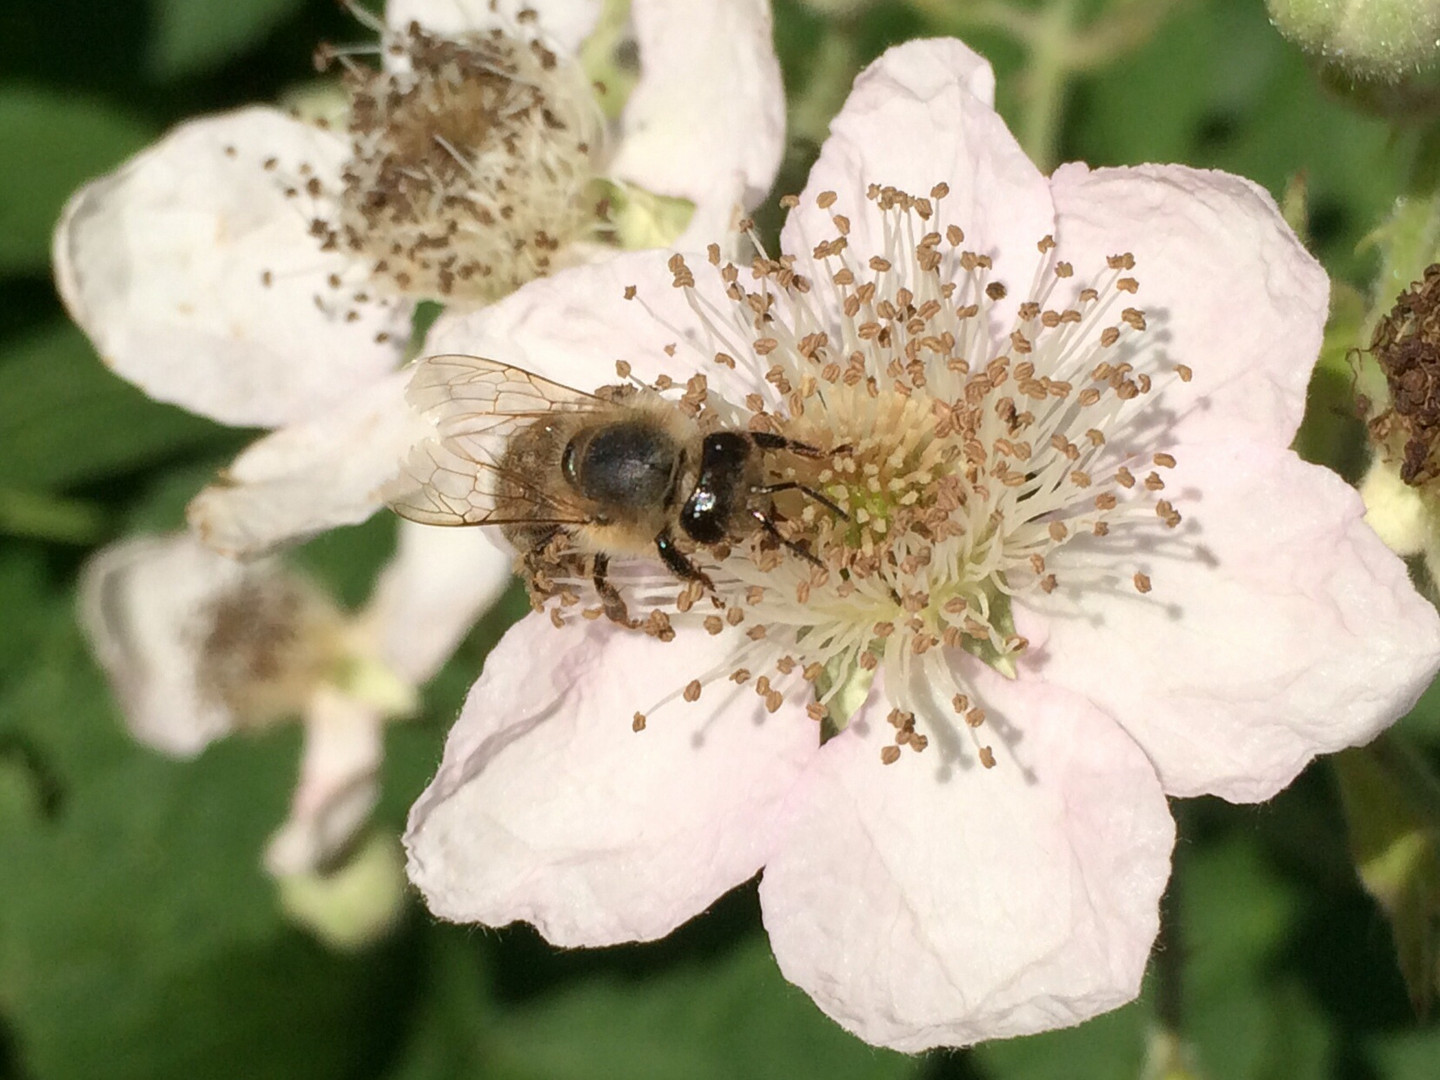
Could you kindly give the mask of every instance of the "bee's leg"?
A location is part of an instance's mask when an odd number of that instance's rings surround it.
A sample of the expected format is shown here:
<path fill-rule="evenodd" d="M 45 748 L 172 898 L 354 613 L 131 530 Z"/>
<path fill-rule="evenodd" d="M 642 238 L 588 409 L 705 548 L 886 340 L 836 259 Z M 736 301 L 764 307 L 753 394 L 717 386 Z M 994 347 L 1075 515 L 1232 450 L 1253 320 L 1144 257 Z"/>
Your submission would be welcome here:
<path fill-rule="evenodd" d="M 844 453 L 852 449 L 848 443 L 825 450 L 779 435 L 767 432 L 749 432 L 750 438 L 756 446 L 763 450 L 784 450 L 804 457 L 821 458 Z"/>
<path fill-rule="evenodd" d="M 699 582 L 708 590 L 713 591 L 713 584 L 707 575 L 696 567 L 690 559 L 676 547 L 673 535 L 668 526 L 656 538 L 656 548 L 661 559 L 670 571 L 682 580 Z"/>
<path fill-rule="evenodd" d="M 750 489 L 753 494 L 770 495 L 785 491 L 797 490 L 830 510 L 843 520 L 849 520 L 849 515 L 834 502 L 814 489 L 795 481 L 755 486 Z"/>
<path fill-rule="evenodd" d="M 824 567 L 824 563 L 816 556 L 808 550 L 789 540 L 780 533 L 773 519 L 763 511 L 756 509 L 751 509 L 751 516 L 759 523 L 766 533 L 791 552 L 818 567 Z"/>
<path fill-rule="evenodd" d="M 602 603 L 605 615 L 612 621 L 627 627 L 633 626 L 624 599 L 608 578 L 608 556 L 600 552 L 593 557 L 592 568 L 593 582 Z"/>

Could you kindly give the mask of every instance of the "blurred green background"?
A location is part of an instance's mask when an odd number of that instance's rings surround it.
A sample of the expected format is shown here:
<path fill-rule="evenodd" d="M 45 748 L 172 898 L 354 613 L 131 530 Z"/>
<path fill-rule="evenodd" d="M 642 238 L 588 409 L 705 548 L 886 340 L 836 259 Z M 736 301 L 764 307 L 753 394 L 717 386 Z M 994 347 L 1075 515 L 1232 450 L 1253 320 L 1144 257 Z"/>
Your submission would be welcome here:
<path fill-rule="evenodd" d="M 4 0 L 0 5 L 0 892 L 0 1076 L 41 1080 L 87 1077 L 546 1078 L 1035 1078 L 1139 1077 L 1156 1018 L 1179 1027 L 1198 1077 L 1430 1080 L 1440 1074 L 1440 1025 L 1416 1020 L 1394 958 L 1390 927 L 1354 875 L 1333 770 L 1315 766 L 1272 804 L 1243 808 L 1203 799 L 1175 807 L 1182 826 L 1169 931 L 1142 1001 L 1073 1031 L 913 1059 L 871 1049 L 837 1029 L 778 974 L 763 938 L 753 886 L 740 889 L 662 944 L 559 954 L 522 926 L 496 932 L 436 925 L 413 898 L 396 932 L 351 954 L 332 951 L 284 918 L 259 860 L 267 834 L 284 818 L 300 740 L 291 728 L 219 743 L 193 763 L 171 762 L 131 742 L 73 623 L 74 576 L 87 554 L 120 534 L 178 526 L 185 500 L 250 437 L 151 401 L 108 373 L 64 315 L 49 283 L 48 235 L 65 196 L 188 115 L 274 98 L 311 77 L 314 45 L 366 36 L 332 0 Z M 1426 191 L 1434 121 L 1381 116 L 1331 89 L 1269 25 L 1261 0 L 1159 0 L 997 4 L 944 0 L 825 5 L 776 0 L 776 34 L 791 103 L 792 137 L 778 191 L 796 191 L 856 70 L 893 42 L 957 30 L 996 63 L 1002 111 L 1035 155 L 1105 165 L 1171 160 L 1241 172 L 1307 213 L 1297 216 L 1350 306 L 1363 306 L 1379 255 L 1356 248 L 1406 192 Z M 525 606 L 513 590 L 428 690 L 423 718 L 390 730 L 379 830 L 393 836 L 438 759 L 445 731 L 488 648 Z M 379 520 L 318 539 L 294 556 L 357 605 L 393 541 L 393 523 Z M 1344 378 L 1333 369 L 1318 388 L 1302 448 L 1352 474 L 1361 461 Z M 1403 727 L 1433 759 L 1440 748 L 1440 700 L 1424 703 Z"/>

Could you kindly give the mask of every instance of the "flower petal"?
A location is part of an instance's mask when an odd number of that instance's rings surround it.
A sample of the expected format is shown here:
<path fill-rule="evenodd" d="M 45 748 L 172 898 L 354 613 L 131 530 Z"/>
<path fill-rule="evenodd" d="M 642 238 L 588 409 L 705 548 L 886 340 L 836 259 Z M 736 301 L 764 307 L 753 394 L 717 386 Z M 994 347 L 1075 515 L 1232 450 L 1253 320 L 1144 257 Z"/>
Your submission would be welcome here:
<path fill-rule="evenodd" d="M 364 521 L 383 504 L 378 489 L 398 474 L 407 451 L 430 431 L 428 425 L 407 406 L 403 396 L 409 373 L 402 371 L 389 375 L 318 418 L 281 428 L 248 447 L 220 477 L 193 499 L 186 513 L 192 526 L 212 549 L 237 557 L 249 557 L 330 528 Z"/>
<path fill-rule="evenodd" d="M 1046 559 L 1061 585 L 1043 604 L 1027 596 L 1023 603 L 1048 615 L 1049 643 L 1033 660 L 1038 676 L 1081 692 L 1117 718 L 1152 758 L 1170 795 L 1211 794 L 1242 802 L 1264 800 L 1286 786 L 1316 754 L 1364 743 L 1409 708 L 1440 665 L 1440 618 L 1412 587 L 1403 564 L 1362 521 L 1363 506 L 1356 492 L 1327 470 L 1303 463 L 1287 449 L 1233 441 L 1176 448 L 1179 464 L 1165 480 L 1186 520 L 1179 533 L 1115 563 L 1103 540 L 1077 541 Z M 1112 567 L 1117 584 L 1088 591 L 1065 582 L 1082 565 Z M 1141 597 L 1129 582 L 1135 569 L 1149 574 L 1154 591 Z"/>
<path fill-rule="evenodd" d="M 532 19 L 547 42 L 567 55 L 574 55 L 582 42 L 592 31 L 599 17 L 603 0 L 498 0 L 422 0 L 387 0 L 385 14 L 386 24 L 392 28 L 403 30 L 413 21 L 433 32 L 452 36 L 499 27 L 512 32 Z M 522 21 L 523 12 L 535 13 Z"/>
<path fill-rule="evenodd" d="M 970 661 L 966 678 L 990 713 L 1011 717 L 1020 737 L 1008 748 L 997 741 L 995 768 L 944 755 L 942 741 L 885 767 L 878 753 L 893 731 L 883 720 L 884 705 L 867 708 L 868 719 L 828 743 L 789 802 L 786 838 L 765 869 L 760 888 L 765 922 L 781 971 L 841 1025 L 871 1043 L 911 1052 L 1071 1025 L 1135 997 L 1158 924 L 1158 902 L 1168 876 L 1174 824 L 1152 768 L 1139 748 L 1106 716 L 1076 695 L 1036 680 L 1008 682 Z"/>
<path fill-rule="evenodd" d="M 818 728 L 796 704 L 769 715 L 754 693 L 724 681 L 706 688 L 699 702 L 651 709 L 663 696 L 724 663 L 734 646 L 728 635 L 687 634 L 667 643 L 604 622 L 558 631 L 539 613 L 513 627 L 491 655 L 449 738 L 439 774 L 412 810 L 407 842 L 410 874 L 436 915 L 497 926 L 524 919 L 559 946 L 597 945 L 660 938 L 758 870 L 770 851 L 775 807 L 818 748 Z M 635 711 L 651 711 L 645 731 L 631 730 Z"/>
<path fill-rule="evenodd" d="M 782 236 L 782 249 L 803 258 L 820 242 L 837 234 L 830 214 L 844 214 L 850 221 L 849 256 L 858 266 L 877 254 L 897 259 L 888 236 L 865 196 L 870 184 L 895 186 L 914 196 L 928 196 L 935 185 L 944 182 L 950 191 L 941 202 L 941 225 L 956 224 L 967 234 L 963 247 L 996 258 L 996 277 L 1010 283 L 1012 299 L 1030 282 L 1039 257 L 1036 244 L 1055 229 L 1048 183 L 1026 156 L 991 105 L 994 82 L 988 63 L 957 40 L 937 39 L 910 42 L 887 51 L 861 74 L 831 129 L 797 207 L 790 212 Z M 815 198 L 830 190 L 839 196 L 832 210 L 819 209 Z"/>
<path fill-rule="evenodd" d="M 105 548 L 85 566 L 80 583 L 80 621 L 97 659 L 109 678 L 131 733 L 140 742 L 175 757 L 193 757 L 212 741 L 234 731 L 235 717 L 219 699 L 202 691 L 198 669 L 210 605 L 261 568 L 245 566 L 206 549 L 186 533 L 170 537 L 136 537 Z"/>
<path fill-rule="evenodd" d="M 510 583 L 513 555 L 497 545 L 499 533 L 483 528 L 439 528 L 401 521 L 397 554 L 382 572 L 364 616 L 378 634 L 380 656 L 394 672 L 416 685 L 426 682 L 449 657 L 482 612 L 494 604 Z"/>
<path fill-rule="evenodd" d="M 305 715 L 305 741 L 299 779 L 288 820 L 271 839 L 265 856 L 267 869 L 277 877 L 314 871 L 343 851 L 367 819 L 378 797 L 377 773 L 383 757 L 383 719 L 378 711 L 323 685 L 314 694 Z"/>
<path fill-rule="evenodd" d="M 702 371 L 710 388 L 733 403 L 764 386 L 762 373 L 734 372 L 713 362 L 717 351 L 725 349 L 742 362 L 753 354 L 746 348 L 712 337 L 674 284 L 665 253 L 651 250 L 623 253 L 602 263 L 572 268 L 530 283 L 493 305 L 467 315 L 439 317 L 427 337 L 427 352 L 479 355 L 509 363 L 565 385 L 588 391 L 618 381 L 616 361 L 627 361 L 637 378 L 651 383 L 662 373 L 682 383 Z M 699 255 L 691 257 L 698 293 L 722 311 L 730 312 L 735 306 L 723 296 L 717 273 Z M 634 299 L 622 299 L 633 286 Z"/>
<path fill-rule="evenodd" d="M 1104 271 L 1106 257 L 1128 251 L 1136 257 L 1137 305 L 1146 312 L 1150 338 L 1162 335 L 1159 346 L 1172 362 L 1192 367 L 1194 401 L 1185 406 L 1174 427 L 1176 440 L 1252 439 L 1278 446 L 1288 446 L 1302 418 L 1309 376 L 1317 355 L 1328 310 L 1328 280 L 1322 268 L 1293 235 L 1268 193 L 1248 180 L 1225 173 L 1157 165 L 1091 171 L 1081 163 L 1058 168 L 1052 179 L 1060 257 L 1075 265 L 1077 282 Z"/>
<path fill-rule="evenodd" d="M 739 196 L 747 208 L 760 202 L 774 181 L 785 145 L 785 95 L 773 44 L 768 0 L 716 0 L 698 5 L 690 0 L 632 0 L 631 14 L 640 49 L 641 75 L 625 106 L 612 175 L 660 194 L 683 197 L 699 205 L 715 197 L 718 180 L 724 216 L 728 217 L 732 175 L 741 179 Z M 718 233 L 705 242 L 722 239 Z"/>
<path fill-rule="evenodd" d="M 352 303 L 330 283 L 354 278 L 357 268 L 341 255 L 323 253 L 308 231 L 310 197 L 286 198 L 287 180 L 301 186 L 300 168 L 308 165 L 315 179 L 337 178 L 347 147 L 333 135 L 269 109 L 255 108 L 185 123 L 115 172 L 82 188 L 69 200 L 54 237 L 56 283 L 71 314 L 91 338 L 106 364 L 153 396 L 230 424 L 272 426 L 329 406 L 394 367 L 408 338 L 409 306 L 398 302 Z M 272 157 L 279 163 L 273 170 L 261 164 Z"/>

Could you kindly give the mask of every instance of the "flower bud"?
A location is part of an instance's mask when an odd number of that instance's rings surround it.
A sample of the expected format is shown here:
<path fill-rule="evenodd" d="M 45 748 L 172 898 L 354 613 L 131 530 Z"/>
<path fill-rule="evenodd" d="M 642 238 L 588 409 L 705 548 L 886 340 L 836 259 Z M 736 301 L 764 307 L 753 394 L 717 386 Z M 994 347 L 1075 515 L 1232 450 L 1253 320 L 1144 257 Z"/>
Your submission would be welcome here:
<path fill-rule="evenodd" d="M 1394 81 L 1433 62 L 1440 53 L 1440 3 L 1435 0 L 1266 0 L 1272 23 L 1286 36 L 1297 42 L 1302 48 L 1338 65 L 1354 77 Z"/>

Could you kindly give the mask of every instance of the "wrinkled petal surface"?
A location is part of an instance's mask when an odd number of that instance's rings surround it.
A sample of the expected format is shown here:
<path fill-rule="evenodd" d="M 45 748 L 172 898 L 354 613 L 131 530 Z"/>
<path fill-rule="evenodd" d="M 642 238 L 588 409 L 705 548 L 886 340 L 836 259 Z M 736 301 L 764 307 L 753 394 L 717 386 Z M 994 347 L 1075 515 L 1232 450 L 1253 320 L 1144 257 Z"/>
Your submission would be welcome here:
<path fill-rule="evenodd" d="M 267 869 L 277 877 L 314 871 L 343 851 L 367 819 L 378 797 L 378 772 L 383 756 L 383 720 L 378 711 L 323 685 L 315 692 L 304 717 L 305 739 L 298 782 L 288 819 L 272 838 L 265 855 Z"/>
<path fill-rule="evenodd" d="M 198 666 L 207 623 L 206 609 L 260 568 L 243 566 L 204 547 L 187 534 L 166 537 L 140 537 L 106 547 L 85 566 L 80 585 L 80 620 L 95 655 L 109 678 L 129 729 L 136 740 L 175 757 L 191 757 L 234 729 L 235 717 L 219 699 L 201 690 Z"/>
<path fill-rule="evenodd" d="M 1048 642 L 1034 659 L 1036 676 L 1078 691 L 1118 718 L 1152 758 L 1170 795 L 1214 794 L 1239 802 L 1265 800 L 1287 785 L 1315 755 L 1366 742 L 1410 708 L 1440 662 L 1440 618 L 1412 587 L 1404 565 L 1364 523 L 1359 495 L 1329 470 L 1303 463 L 1290 451 L 1253 443 L 1191 444 L 1175 451 L 1179 464 L 1165 480 L 1187 517 L 1178 534 L 1135 555 L 1133 567 L 1150 575 L 1154 590 L 1142 597 L 1129 582 L 1130 563 L 1119 566 L 1110 588 L 1066 587 L 1067 570 L 1115 562 L 1113 554 L 1078 542 L 1047 560 L 1061 583 L 1050 605 L 1032 605 L 1048 617 Z"/>
<path fill-rule="evenodd" d="M 405 454 L 429 429 L 403 400 L 408 374 L 401 370 L 364 389 L 327 414 L 280 429 L 254 443 L 192 501 L 186 513 L 193 528 L 213 549 L 235 557 L 250 557 L 337 526 L 363 522 L 383 504 L 378 489 L 398 474 Z"/>
<path fill-rule="evenodd" d="M 632 0 L 631 15 L 640 50 L 640 78 L 625 105 L 616 154 L 609 172 L 656 193 L 687 198 L 698 205 L 717 203 L 728 218 L 733 189 L 746 207 L 756 205 L 773 183 L 785 145 L 785 98 L 778 60 L 773 49 L 769 0 L 719 0 L 698 4 L 688 0 Z M 721 240 L 719 232 L 703 241 Z"/>
<path fill-rule="evenodd" d="M 521 919 L 534 924 L 549 941 L 563 946 L 600 945 L 662 937 L 758 870 L 770 852 L 777 804 L 818 749 L 818 729 L 801 708 L 787 703 L 770 715 L 753 691 L 722 682 L 706 689 L 698 703 L 650 707 L 724 660 L 735 645 L 727 636 L 688 635 L 667 643 L 604 622 L 560 631 L 538 613 L 521 621 L 491 654 L 447 742 L 439 774 L 413 809 L 407 839 L 410 878 L 423 890 L 431 910 L 443 918 L 499 926 Z M 645 731 L 631 730 L 636 711 L 650 713 Z"/>
<path fill-rule="evenodd" d="M 69 310 L 109 366 L 156 398 L 234 425 L 274 426 L 332 405 L 393 368 L 408 337 L 409 305 L 346 302 L 351 290 L 333 288 L 329 279 L 351 280 L 356 269 L 341 255 L 324 253 L 309 232 L 308 196 L 286 198 L 286 186 L 304 184 L 298 170 L 306 163 L 318 178 L 336 181 L 348 147 L 334 135 L 261 107 L 186 123 L 112 173 L 80 189 L 67 204 L 53 241 L 56 282 Z"/>
<path fill-rule="evenodd" d="M 1288 446 L 1302 418 L 1309 376 L 1317 356 L 1328 307 L 1328 277 L 1283 221 L 1271 196 L 1250 181 L 1226 173 L 1156 165 L 1091 171 L 1080 163 L 1058 168 L 1052 180 L 1060 255 L 1076 267 L 1076 280 L 1087 282 L 1103 274 L 1107 255 L 1134 253 L 1139 290 L 1131 302 L 1145 312 L 1150 328 L 1147 336 L 1168 360 L 1160 369 L 1183 363 L 1195 374 L 1169 437 L 1176 442 L 1242 438 Z"/>
<path fill-rule="evenodd" d="M 432 527 L 401 521 L 396 555 L 382 572 L 365 614 L 378 636 L 379 657 L 396 673 L 416 685 L 426 682 L 449 657 L 479 616 L 503 594 L 511 579 L 512 553 L 497 545 L 501 538 L 489 529 Z"/>
<path fill-rule="evenodd" d="M 498 27 L 512 32 L 521 25 L 520 12 L 534 11 L 534 25 L 538 27 L 544 40 L 564 54 L 573 55 L 595 26 L 602 6 L 602 0 L 456 0 L 387 0 L 385 14 L 389 27 L 402 30 L 414 21 L 432 32 L 455 35 Z"/>
<path fill-rule="evenodd" d="M 860 723 L 829 742 L 791 798 L 784 841 L 765 869 L 760 890 L 764 919 L 781 970 L 838 1022 L 868 1042 L 912 1052 L 1074 1024 L 1135 997 L 1158 924 L 1158 902 L 1168 877 L 1173 826 L 1162 791 L 1144 754 L 1109 718 L 1077 695 L 1032 679 L 1009 682 L 969 661 L 967 676 L 988 711 L 1011 718 L 1018 735 L 1009 746 L 982 727 L 983 741 L 993 742 L 997 765 L 983 770 L 972 753 L 949 756 L 942 741 L 885 767 L 878 752 L 895 732 L 884 720 L 888 705 L 873 698 Z"/>
<path fill-rule="evenodd" d="M 895 186 L 914 196 L 929 196 L 935 184 L 946 183 L 950 191 L 940 203 L 943 224 L 958 224 L 967 236 L 963 247 L 995 258 L 997 278 L 1013 283 L 1012 300 L 1029 284 L 1039 257 L 1036 243 L 1054 231 L 1054 214 L 1047 180 L 1028 159 L 991 105 L 994 82 L 988 63 L 957 40 L 917 40 L 887 51 L 858 77 L 809 176 L 798 206 L 789 213 L 782 236 L 782 249 L 803 258 L 820 242 L 837 235 L 830 214 L 846 215 L 852 225 L 848 238 L 851 260 L 861 266 L 873 255 L 897 256 L 878 229 L 878 216 L 867 213 L 866 189 L 872 184 Z M 815 198 L 825 191 L 839 196 L 830 210 L 818 209 Z"/>

